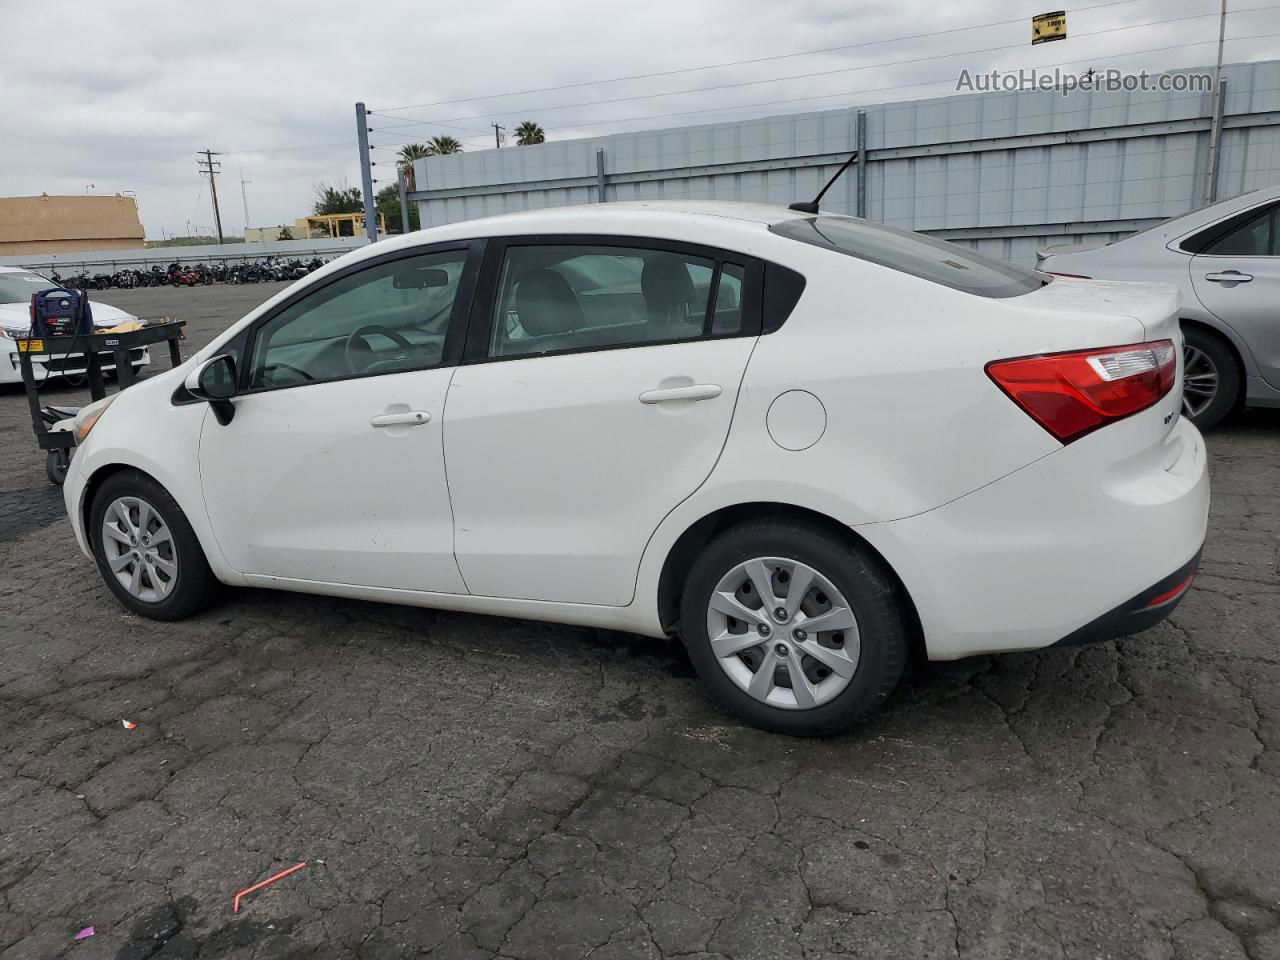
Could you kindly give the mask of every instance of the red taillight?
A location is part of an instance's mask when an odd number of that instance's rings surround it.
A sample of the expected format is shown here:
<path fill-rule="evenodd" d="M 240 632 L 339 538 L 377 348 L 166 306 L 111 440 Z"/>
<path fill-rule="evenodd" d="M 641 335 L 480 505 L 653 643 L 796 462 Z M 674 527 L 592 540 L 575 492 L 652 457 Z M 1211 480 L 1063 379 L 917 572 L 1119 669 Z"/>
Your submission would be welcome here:
<path fill-rule="evenodd" d="M 1171 339 L 1144 343 L 994 361 L 985 366 L 987 373 L 1004 392 L 1060 441 L 1066 444 L 1094 430 L 1152 406 L 1171 390 L 1176 378 L 1176 351 Z"/>

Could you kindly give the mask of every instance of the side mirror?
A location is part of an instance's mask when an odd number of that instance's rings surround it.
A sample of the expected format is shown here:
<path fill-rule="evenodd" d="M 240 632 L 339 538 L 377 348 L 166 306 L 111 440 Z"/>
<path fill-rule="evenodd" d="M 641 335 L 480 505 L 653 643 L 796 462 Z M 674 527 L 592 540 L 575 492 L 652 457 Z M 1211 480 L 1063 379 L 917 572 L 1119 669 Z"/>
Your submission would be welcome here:
<path fill-rule="evenodd" d="M 234 416 L 234 405 L 229 401 L 236 393 L 236 367 L 234 359 L 228 355 L 221 355 L 201 363 L 189 373 L 184 382 L 185 389 L 195 398 L 209 402 L 220 424 L 227 425 Z"/>

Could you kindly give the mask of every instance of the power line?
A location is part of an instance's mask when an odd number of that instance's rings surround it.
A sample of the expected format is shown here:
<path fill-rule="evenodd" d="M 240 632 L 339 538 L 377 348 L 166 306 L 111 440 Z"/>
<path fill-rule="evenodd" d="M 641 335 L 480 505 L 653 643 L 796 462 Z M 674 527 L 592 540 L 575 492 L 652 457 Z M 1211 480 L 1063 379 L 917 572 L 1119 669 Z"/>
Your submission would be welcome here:
<path fill-rule="evenodd" d="M 589 126 L 612 123 L 626 123 L 732 111 L 770 106 L 780 106 L 844 96 L 855 96 L 867 93 L 891 91 L 938 84 L 953 81 L 955 77 L 945 77 L 932 80 L 924 80 L 873 88 L 864 88 L 856 92 L 844 91 L 832 94 L 814 95 L 802 97 L 771 100 L 693 110 L 598 120 L 566 121 L 567 125 L 573 127 Z M 1046 69 L 1094 60 L 1104 60 L 1127 56 L 1134 56 L 1148 53 L 1161 52 L 1197 46 L 1216 41 L 1200 41 L 1134 51 L 1126 53 L 1096 57 L 1086 57 L 1058 63 L 1037 65 L 1036 69 Z M 350 148 L 350 141 L 301 144 L 279 147 L 255 148 L 243 148 L 225 153 L 226 156 L 259 153 L 268 153 L 331 148 Z M 374 128 L 372 132 L 391 137 L 390 130 L 414 126 L 433 125 L 446 126 L 448 122 L 440 120 L 419 120 L 411 123 L 392 125 Z M 396 140 L 396 141 L 370 145 L 382 149 L 393 148 L 416 142 L 416 140 Z M 582 104 L 562 105 L 563 109 L 572 106 L 591 106 L 642 98 L 618 98 L 617 100 L 601 101 L 592 101 Z M 1256 7 L 1227 11 L 1231 13 L 1246 13 L 1275 8 L 1275 3 Z M 1137 24 L 1105 31 L 1097 31 L 1086 34 L 1077 34 L 1074 36 L 1085 36 L 1151 25 L 1149 24 Z M 1261 39 L 1277 35 L 1275 33 L 1240 37 L 1229 37 L 1226 41 Z M 463 138 L 463 142 L 481 143 L 488 135 L 474 130 L 475 136 Z M 1117 0 L 1117 3 L 1097 4 L 1091 7 L 1075 8 L 1083 10 L 1132 2 L 1142 2 L 1142 0 Z M 862 66 L 834 72 L 846 72 L 874 67 L 893 66 L 893 62 Z M 647 98 L 666 96 L 674 96 L 690 92 L 699 92 L 699 90 L 675 91 L 664 94 L 651 95 Z M 941 58 L 971 54 L 975 52 L 991 52 L 989 51 L 969 51 L 952 54 L 941 55 Z M 992 50 L 1022 48 L 1025 44 L 1016 44 L 1009 47 L 990 48 Z M 1219 15 L 1215 13 L 1183 18 L 1178 19 L 1194 19 Z M 776 82 L 790 78 L 776 78 L 769 81 L 753 81 L 752 83 Z M 583 84 L 570 84 L 563 87 L 545 89 L 561 89 L 569 87 L 588 85 L 585 81 Z M 603 83 L 615 82 L 630 78 L 615 78 L 614 80 L 592 81 Z M 1020 22 L 1026 18 L 1018 18 L 1018 21 L 1001 21 L 997 23 Z M 957 28 L 961 30 L 977 29 L 980 25 L 968 28 Z M 1175 20 L 1165 20 L 1158 23 L 1178 22 Z M 885 43 L 889 40 L 867 42 L 870 43 Z M 809 54 L 801 53 L 786 56 L 801 56 Z M 914 39 L 914 37 L 893 38 L 896 39 Z M 704 68 L 687 68 L 687 70 L 695 70 Z M 561 107 L 543 108 L 546 109 L 560 109 Z M 930 36 L 935 34 L 921 34 L 920 36 Z M 939 59 L 939 57 L 921 59 Z M 476 119 L 470 117 L 458 119 Z M 395 109 L 410 109 L 407 107 Z M 772 58 L 758 58 L 762 60 Z"/>
<path fill-rule="evenodd" d="M 498 98 L 556 91 L 587 86 L 592 86 L 716 69 L 836 52 L 908 40 L 922 39 L 972 30 L 1026 22 L 1026 16 L 928 32 L 784 54 L 695 66 L 670 70 L 587 81 L 510 92 L 442 100 L 433 102 L 381 108 L 376 112 L 381 113 Z M 1142 0 L 1108 0 L 1093 5 L 1072 8 L 1067 12 L 1079 12 L 1146 1 Z"/>
<path fill-rule="evenodd" d="M 628 117 L 616 117 L 598 120 L 566 122 L 569 127 L 576 127 L 655 120 L 783 105 L 830 99 L 838 97 L 860 97 L 866 94 L 937 85 L 943 83 L 954 83 L 956 77 L 951 76 L 873 88 L 864 88 L 857 91 L 842 91 L 835 93 L 722 106 L 659 114 L 651 114 Z M 1039 65 L 1033 69 L 1041 70 L 1078 64 L 1183 49 L 1217 42 L 1216 39 L 1136 50 L 1112 55 L 1085 57 L 1056 63 Z M 1280 35 L 1280 33 L 1252 34 L 1246 37 L 1227 38 L 1227 41 L 1263 39 Z M 1015 68 L 1004 72 L 1017 72 Z"/>
<path fill-rule="evenodd" d="M 885 61 L 830 70 L 700 87 L 666 92 L 522 109 L 539 113 L 582 107 L 598 106 L 631 101 L 655 99 L 803 79 L 809 79 L 894 66 L 909 65 L 962 56 L 970 56 L 1026 47 L 1025 42 L 985 48 L 890 61 Z M 1217 12 L 1134 24 L 1075 34 L 1076 38 L 1094 36 L 1217 16 Z M 468 118 L 422 119 L 375 128 L 383 131 L 407 127 L 438 124 L 451 120 Z M 1231 12 L 1244 13 L 1276 8 L 1277 4 L 1267 4 Z"/>

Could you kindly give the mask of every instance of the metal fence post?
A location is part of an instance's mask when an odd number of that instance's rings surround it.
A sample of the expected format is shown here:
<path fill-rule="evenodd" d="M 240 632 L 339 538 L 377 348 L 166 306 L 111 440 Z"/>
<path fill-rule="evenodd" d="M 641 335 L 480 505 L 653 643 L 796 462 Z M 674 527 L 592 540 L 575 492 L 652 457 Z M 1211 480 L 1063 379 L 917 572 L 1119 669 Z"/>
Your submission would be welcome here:
<path fill-rule="evenodd" d="M 398 163 L 397 166 L 397 176 L 402 225 L 402 233 L 406 234 L 410 232 L 410 222 L 404 172 Z"/>
<path fill-rule="evenodd" d="M 866 115 L 865 110 L 858 110 L 856 120 L 856 147 L 857 151 L 856 200 L 855 215 L 859 217 L 866 217 Z"/>
<path fill-rule="evenodd" d="M 365 103 L 357 102 L 355 106 L 363 195 L 367 237 L 370 243 L 377 241 L 377 225 L 371 173 L 371 163 L 369 153 L 368 132 Z"/>
<path fill-rule="evenodd" d="M 599 146 L 596 150 L 597 178 L 598 202 L 606 202 L 606 185 L 605 162 L 605 149 Z"/>
<path fill-rule="evenodd" d="M 1215 94 L 1210 135 L 1208 169 L 1206 177 L 1205 194 L 1206 203 L 1214 203 L 1217 199 L 1221 152 L 1222 148 L 1222 132 L 1227 80 L 1219 78 L 1215 86 Z"/>

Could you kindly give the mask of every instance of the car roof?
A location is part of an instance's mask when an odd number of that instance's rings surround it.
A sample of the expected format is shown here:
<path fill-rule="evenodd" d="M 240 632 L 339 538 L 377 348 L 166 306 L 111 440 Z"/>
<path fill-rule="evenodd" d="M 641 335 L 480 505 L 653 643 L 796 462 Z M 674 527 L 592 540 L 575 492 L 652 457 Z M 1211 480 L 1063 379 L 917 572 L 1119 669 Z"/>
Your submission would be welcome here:
<path fill-rule="evenodd" d="M 545 208 L 454 222 L 392 237 L 347 255 L 354 259 L 376 256 L 399 248 L 474 238 L 547 234 L 589 234 L 664 238 L 712 245 L 727 244 L 746 235 L 758 236 L 767 226 L 802 215 L 779 205 L 741 202 L 656 200 L 614 202 Z"/>
<path fill-rule="evenodd" d="M 712 218 L 737 220 L 766 225 L 801 215 L 781 205 L 738 201 L 652 200 L 643 200 L 573 205 L 522 211 L 465 221 L 469 225 L 485 225 L 485 229 L 510 224 L 521 232 L 540 229 L 540 221 L 559 222 L 570 220 L 593 225 L 623 216 L 652 217 L 677 216 L 689 218 Z"/>
<path fill-rule="evenodd" d="M 1207 226 L 1251 208 L 1280 198 L 1280 185 L 1273 185 L 1210 204 L 1168 220 L 1157 226 L 1135 236 L 1163 246 Z"/>

